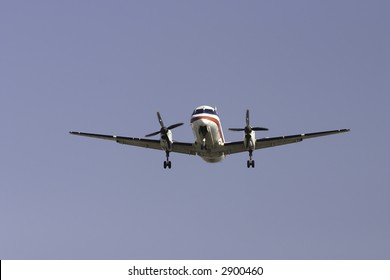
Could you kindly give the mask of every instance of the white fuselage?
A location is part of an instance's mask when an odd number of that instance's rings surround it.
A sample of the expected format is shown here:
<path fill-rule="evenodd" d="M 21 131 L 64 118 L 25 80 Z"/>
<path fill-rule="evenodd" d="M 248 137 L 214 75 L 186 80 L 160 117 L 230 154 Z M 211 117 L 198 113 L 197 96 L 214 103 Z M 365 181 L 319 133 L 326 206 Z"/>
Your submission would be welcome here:
<path fill-rule="evenodd" d="M 221 124 L 219 117 L 216 111 L 213 107 L 207 106 L 200 106 L 195 109 L 191 117 L 191 124 L 192 128 L 195 138 L 195 144 L 197 147 L 197 154 L 201 157 L 208 162 L 218 162 L 224 159 L 225 155 L 219 148 L 224 145 L 225 141 Z"/>

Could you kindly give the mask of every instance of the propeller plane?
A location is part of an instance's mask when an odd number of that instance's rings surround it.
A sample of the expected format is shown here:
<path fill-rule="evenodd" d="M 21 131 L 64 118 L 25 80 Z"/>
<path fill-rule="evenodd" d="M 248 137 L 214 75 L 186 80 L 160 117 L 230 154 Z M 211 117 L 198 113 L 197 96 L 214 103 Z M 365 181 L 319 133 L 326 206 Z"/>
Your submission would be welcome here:
<path fill-rule="evenodd" d="M 343 129 L 293 135 L 274 137 L 268 137 L 256 139 L 255 131 L 266 131 L 269 129 L 262 127 L 252 127 L 250 124 L 249 110 L 246 111 L 246 126 L 242 128 L 228 128 L 232 131 L 240 131 L 244 133 L 244 137 L 243 141 L 227 142 L 225 140 L 219 116 L 215 107 L 204 105 L 196 108 L 193 112 L 191 118 L 191 124 L 195 139 L 193 143 L 173 141 L 172 129 L 176 128 L 184 124 L 178 123 L 166 127 L 159 112 L 157 112 L 157 117 L 161 127 L 160 130 L 146 135 L 145 138 L 138 138 L 119 136 L 70 131 L 70 134 L 101 139 L 114 141 L 118 143 L 146 148 L 161 150 L 165 151 L 166 159 L 163 163 L 163 168 L 171 168 L 172 164 L 169 158 L 171 152 L 192 155 L 197 155 L 207 162 L 213 163 L 222 161 L 228 155 L 243 152 L 248 152 L 249 158 L 247 161 L 247 167 L 255 168 L 255 162 L 253 159 L 253 154 L 254 150 L 300 142 L 306 139 L 341 133 L 348 132 L 350 129 Z M 160 134 L 160 140 L 149 139 L 147 138 Z"/>

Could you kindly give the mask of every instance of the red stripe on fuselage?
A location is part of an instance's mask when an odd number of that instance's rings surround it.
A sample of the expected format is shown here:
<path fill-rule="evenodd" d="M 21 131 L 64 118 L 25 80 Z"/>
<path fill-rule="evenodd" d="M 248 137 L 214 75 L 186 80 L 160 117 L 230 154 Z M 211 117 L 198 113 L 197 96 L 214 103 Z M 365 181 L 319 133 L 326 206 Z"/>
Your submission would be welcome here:
<path fill-rule="evenodd" d="M 198 116 L 194 117 L 191 119 L 191 123 L 192 123 L 198 120 L 202 119 L 206 119 L 213 122 L 217 125 L 219 133 L 222 139 L 223 143 L 225 143 L 225 140 L 223 135 L 220 121 L 217 118 L 209 116 L 204 115 L 202 116 Z"/>

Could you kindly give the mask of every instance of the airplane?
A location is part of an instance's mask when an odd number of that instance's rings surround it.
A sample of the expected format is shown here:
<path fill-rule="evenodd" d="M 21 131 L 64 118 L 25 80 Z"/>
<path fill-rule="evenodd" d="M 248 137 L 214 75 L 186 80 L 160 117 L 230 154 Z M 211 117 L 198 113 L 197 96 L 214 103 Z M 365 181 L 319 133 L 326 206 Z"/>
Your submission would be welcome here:
<path fill-rule="evenodd" d="M 350 129 L 343 129 L 301 134 L 275 137 L 268 137 L 256 139 L 255 131 L 267 131 L 269 128 L 259 127 L 252 127 L 250 124 L 249 110 L 246 111 L 246 126 L 242 128 L 228 128 L 232 131 L 240 131 L 244 132 L 244 138 L 242 141 L 226 142 L 223 132 L 220 119 L 216 107 L 205 105 L 196 108 L 191 115 L 191 124 L 195 140 L 193 143 L 173 141 L 172 129 L 176 128 L 184 124 L 178 123 L 166 127 L 159 112 L 157 112 L 157 117 L 161 127 L 158 131 L 145 135 L 146 138 L 138 138 L 119 136 L 70 131 L 69 134 L 114 141 L 118 143 L 123 144 L 165 151 L 166 159 L 163 163 L 164 169 L 171 169 L 172 164 L 169 158 L 171 152 L 192 155 L 197 155 L 207 162 L 212 163 L 220 162 L 228 155 L 243 152 L 248 152 L 249 158 L 247 161 L 247 167 L 255 168 L 255 162 L 252 155 L 255 150 L 300 142 L 306 139 L 341 133 L 350 131 Z M 160 140 L 145 139 L 160 134 Z"/>

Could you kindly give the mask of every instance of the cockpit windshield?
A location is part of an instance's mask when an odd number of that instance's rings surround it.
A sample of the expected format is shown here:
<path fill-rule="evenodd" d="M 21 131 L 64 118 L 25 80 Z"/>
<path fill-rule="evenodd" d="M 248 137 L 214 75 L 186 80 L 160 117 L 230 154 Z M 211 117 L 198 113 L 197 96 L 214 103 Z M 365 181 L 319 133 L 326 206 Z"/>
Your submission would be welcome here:
<path fill-rule="evenodd" d="M 193 115 L 197 114 L 201 114 L 206 113 L 215 115 L 217 114 L 215 110 L 216 109 L 208 108 L 198 108 L 193 111 Z"/>

